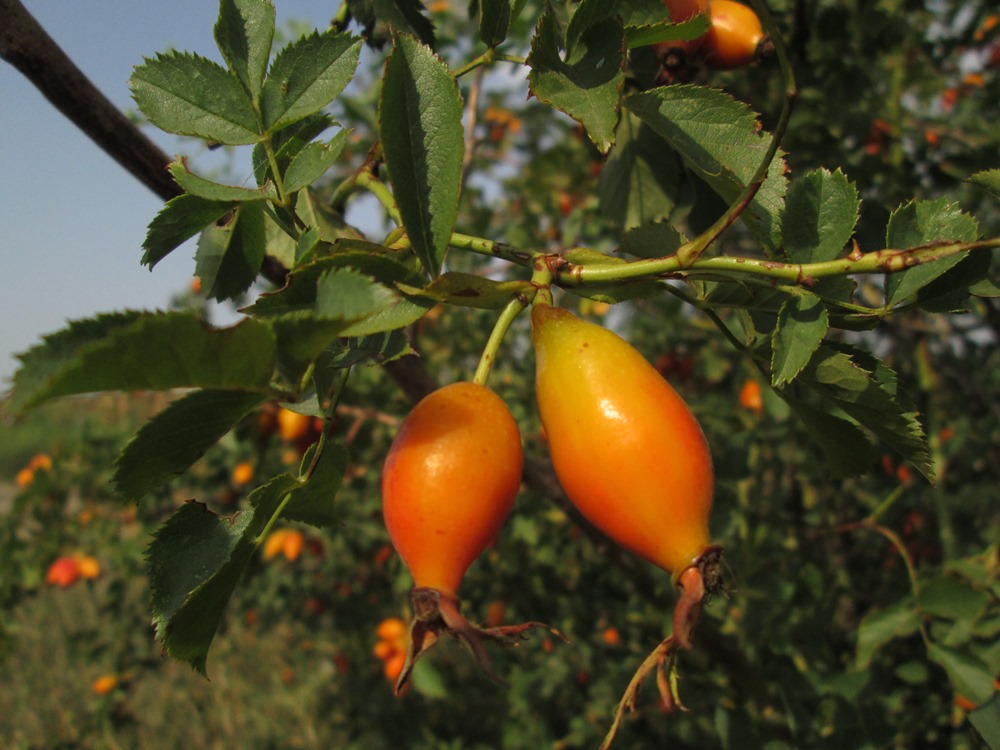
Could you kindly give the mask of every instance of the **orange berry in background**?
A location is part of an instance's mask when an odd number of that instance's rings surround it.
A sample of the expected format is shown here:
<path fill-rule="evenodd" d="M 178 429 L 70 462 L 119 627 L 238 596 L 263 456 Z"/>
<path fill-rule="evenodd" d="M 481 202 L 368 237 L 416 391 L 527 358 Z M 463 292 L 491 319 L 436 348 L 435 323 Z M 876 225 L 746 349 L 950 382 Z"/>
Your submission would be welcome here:
<path fill-rule="evenodd" d="M 304 536 L 300 531 L 294 530 L 289 530 L 283 539 L 282 548 L 282 552 L 288 561 L 293 562 L 300 557 L 305 545 L 305 540 Z"/>
<path fill-rule="evenodd" d="M 384 662 L 383 671 L 386 677 L 390 683 L 395 683 L 403 669 L 405 662 L 406 656 L 405 652 L 399 652 L 394 654 Z"/>
<path fill-rule="evenodd" d="M 253 466 L 248 462 L 240 462 L 233 468 L 232 475 L 232 482 L 236 485 L 241 486 L 247 484 L 252 480 L 254 473 Z"/>
<path fill-rule="evenodd" d="M 281 408 L 278 413 L 277 417 L 279 432 L 282 440 L 286 442 L 294 442 L 304 437 L 309 431 L 312 424 L 312 417 L 283 408 Z"/>
<path fill-rule="evenodd" d="M 288 529 L 280 529 L 272 531 L 264 541 L 262 554 L 265 560 L 270 560 L 282 553 L 285 539 L 288 533 Z"/>
<path fill-rule="evenodd" d="M 405 640 L 407 632 L 407 628 L 405 623 L 400 618 L 385 618 L 377 627 L 375 633 L 380 640 L 394 642 Z"/>
<path fill-rule="evenodd" d="M 393 642 L 386 640 L 379 640 L 375 645 L 373 649 L 373 655 L 381 661 L 386 661 L 398 652 L 398 649 Z"/>
<path fill-rule="evenodd" d="M 46 582 L 51 585 L 66 588 L 72 585 L 79 579 L 81 574 L 77 560 L 72 557 L 60 557 L 51 564 L 46 575 Z"/>
<path fill-rule="evenodd" d="M 117 675 L 113 674 L 105 674 L 96 679 L 92 685 L 92 691 L 98 695 L 106 695 L 114 690 L 119 684 L 119 679 Z"/>
<path fill-rule="evenodd" d="M 23 468 L 17 473 L 15 481 L 17 486 L 23 489 L 33 483 L 34 477 L 34 471 L 27 467 Z"/>
<path fill-rule="evenodd" d="M 763 411 L 763 404 L 762 391 L 758 382 L 752 379 L 748 379 L 741 388 L 739 395 L 739 403 L 741 407 L 751 411 L 759 416 Z"/>
<path fill-rule="evenodd" d="M 190 291 L 194 294 L 200 294 L 202 290 L 202 282 L 200 277 L 196 276 L 191 279 L 190 286 Z"/>
<path fill-rule="evenodd" d="M 47 454 L 38 454 L 31 459 L 28 466 L 34 471 L 41 469 L 47 471 L 51 471 L 52 467 L 52 460 Z"/>
<path fill-rule="evenodd" d="M 98 578 L 101 572 L 101 566 L 99 562 L 95 557 L 88 555 L 77 555 L 75 558 L 80 576 L 85 579 L 92 580 Z"/>
<path fill-rule="evenodd" d="M 619 631 L 613 627 L 608 627 L 603 631 L 601 636 L 602 640 L 606 645 L 615 646 L 621 642 L 621 637 Z"/>

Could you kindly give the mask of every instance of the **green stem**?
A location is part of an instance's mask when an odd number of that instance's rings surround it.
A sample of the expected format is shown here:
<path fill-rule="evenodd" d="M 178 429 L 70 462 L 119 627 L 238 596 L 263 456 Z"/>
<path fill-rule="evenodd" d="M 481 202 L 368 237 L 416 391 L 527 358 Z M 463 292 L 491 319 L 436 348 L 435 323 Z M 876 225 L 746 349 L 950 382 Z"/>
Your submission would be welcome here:
<path fill-rule="evenodd" d="M 676 255 L 682 267 L 688 267 L 728 228 L 733 224 L 754 198 L 767 176 L 789 123 L 794 103 L 798 95 L 794 75 L 784 42 L 762 0 L 751 0 L 751 4 L 761 19 L 764 30 L 771 38 L 779 63 L 785 85 L 785 96 L 780 114 L 766 151 L 754 175 L 737 198 L 723 215 L 699 236 L 681 246 Z"/>
<path fill-rule="evenodd" d="M 375 177 L 373 173 L 368 170 L 363 170 L 356 175 L 356 182 L 358 187 L 366 189 L 374 195 L 385 209 L 395 224 L 402 227 L 403 223 L 395 199 L 385 184 Z"/>
<path fill-rule="evenodd" d="M 272 142 L 269 136 L 263 140 L 263 145 L 268 161 L 278 195 L 278 204 L 284 207 L 289 205 L 288 197 L 284 189 L 283 180 L 277 161 Z"/>
<path fill-rule="evenodd" d="M 528 300 L 517 294 L 504 308 L 497 321 L 485 346 L 473 379 L 476 384 L 485 386 L 490 374 L 502 341 L 514 319 L 527 307 Z"/>
<path fill-rule="evenodd" d="M 456 79 L 482 66 L 491 65 L 495 62 L 503 61 L 522 65 L 526 64 L 526 58 L 498 52 L 492 48 L 475 58 L 453 72 L 452 75 Z"/>
<path fill-rule="evenodd" d="M 449 245 L 483 255 L 500 258 L 522 266 L 530 267 L 540 254 L 522 250 L 502 242 L 493 241 L 453 232 L 449 240 Z"/>

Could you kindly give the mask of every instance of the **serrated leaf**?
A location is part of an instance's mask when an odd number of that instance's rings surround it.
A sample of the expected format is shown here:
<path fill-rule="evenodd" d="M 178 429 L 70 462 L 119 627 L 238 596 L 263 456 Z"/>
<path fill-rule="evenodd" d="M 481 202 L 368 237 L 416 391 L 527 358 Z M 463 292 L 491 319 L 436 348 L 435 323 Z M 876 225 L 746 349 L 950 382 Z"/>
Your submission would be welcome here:
<path fill-rule="evenodd" d="M 785 209 L 782 220 L 782 234 L 785 252 L 790 261 L 797 263 L 823 262 L 837 258 L 851 238 L 858 219 L 860 202 L 856 188 L 840 170 L 833 173 L 819 169 L 791 182 L 789 186 Z"/>
<path fill-rule="evenodd" d="M 266 241 L 263 209 L 258 203 L 245 203 L 238 207 L 226 223 L 213 225 L 204 230 L 199 240 L 196 256 L 196 275 L 200 278 L 204 294 L 215 300 L 235 299 L 247 291 L 256 279 L 266 254 Z"/>
<path fill-rule="evenodd" d="M 656 23 L 642 26 L 626 27 L 627 45 L 630 49 L 666 42 L 687 41 L 700 38 L 706 34 L 710 25 L 709 17 L 705 15 L 698 15 L 686 21 L 675 23 Z"/>
<path fill-rule="evenodd" d="M 361 41 L 349 34 L 329 30 L 303 37 L 287 46 L 278 54 L 264 83 L 262 94 L 262 107 L 264 122 L 267 132 L 273 132 L 318 112 L 333 101 L 353 78 L 359 59 Z"/>
<path fill-rule="evenodd" d="M 859 670 L 867 670 L 875 653 L 882 647 L 894 639 L 911 635 L 917 632 L 919 627 L 919 617 L 911 602 L 902 602 L 883 609 L 868 611 L 857 628 L 857 646 L 855 668 Z"/>
<path fill-rule="evenodd" d="M 381 364 L 413 353 L 406 332 L 400 328 L 385 332 L 361 337 L 341 338 L 330 345 L 317 360 L 317 368 L 339 369 L 367 362 Z"/>
<path fill-rule="evenodd" d="M 571 51 L 586 31 L 608 20 L 619 18 L 621 23 L 628 33 L 655 25 L 661 27 L 661 33 L 680 34 L 685 32 L 677 30 L 666 32 L 666 28 L 675 28 L 675 24 L 665 23 L 669 18 L 666 6 L 661 0 L 583 0 L 576 7 L 566 29 L 565 37 L 566 49 Z M 675 38 L 695 38 L 679 36 Z"/>
<path fill-rule="evenodd" d="M 239 78 L 253 102 L 258 102 L 267 68 L 275 27 L 275 9 L 272 3 L 265 0 L 221 0 L 219 17 L 214 30 L 216 42 L 231 71 Z"/>
<path fill-rule="evenodd" d="M 624 101 L 625 107 L 647 124 L 683 158 L 686 164 L 728 204 L 734 202 L 758 169 L 772 135 L 761 132 L 756 115 L 743 103 L 720 91 L 689 85 L 672 85 L 630 95 Z M 783 155 L 779 149 L 759 190 L 740 217 L 772 256 L 781 244 L 780 221 L 786 189 Z"/>
<path fill-rule="evenodd" d="M 295 192 L 314 183 L 330 169 L 340 156 L 346 144 L 347 138 L 347 131 L 341 131 L 329 141 L 325 143 L 311 143 L 304 147 L 290 162 L 284 176 L 284 186 L 287 193 Z"/>
<path fill-rule="evenodd" d="M 614 18 L 585 30 L 565 60 L 560 55 L 560 38 L 552 13 L 545 13 L 539 22 L 527 61 L 530 71 L 528 76 L 530 93 L 542 101 L 565 113 L 582 124 L 590 139 L 601 153 L 607 153 L 614 142 L 615 127 L 618 121 L 626 55 L 624 30 L 619 19 Z"/>
<path fill-rule="evenodd" d="M 261 139 L 260 127 L 251 102 L 239 79 L 214 62 L 193 54 L 174 52 L 149 59 L 135 68 L 129 82 L 130 88 L 138 107 L 154 125 L 168 132 L 202 138 L 210 142 L 232 145 L 252 144 Z"/>
<path fill-rule="evenodd" d="M 386 64 L 379 106 L 379 131 L 396 201 L 411 244 L 425 271 L 432 277 L 438 274 L 457 218 L 464 146 L 463 107 L 457 84 L 445 63 L 428 48 L 409 36 L 400 35 Z"/>
<path fill-rule="evenodd" d="M 303 458 L 303 469 L 312 464 L 313 468 L 306 483 L 301 483 L 292 490 L 291 497 L 282 512 L 282 517 L 292 521 L 298 521 L 319 528 L 329 528 L 337 522 L 335 499 L 346 469 L 349 458 L 348 452 L 344 446 L 328 441 L 324 446 L 322 452 L 317 460 L 313 460 L 315 449 L 311 449 Z"/>
<path fill-rule="evenodd" d="M 1000 201 L 1000 169 L 993 169 L 978 172 L 970 176 L 967 181 L 984 188 L 996 199 Z"/>
<path fill-rule="evenodd" d="M 294 388 L 298 388 L 302 378 L 324 349 L 349 326 L 350 322 L 339 318 L 321 319 L 309 312 L 298 312 L 267 318 L 275 333 L 277 354 L 277 368 L 282 377 Z"/>
<path fill-rule="evenodd" d="M 297 483 L 292 476 L 280 475 L 252 493 L 250 499 L 252 508 L 229 518 L 215 515 L 200 503 L 190 502 L 181 507 L 156 533 L 146 553 L 154 626 L 166 652 L 175 659 L 188 663 L 205 676 L 207 655 L 229 600 L 246 565 L 255 551 L 257 540 L 285 496 Z"/>
<path fill-rule="evenodd" d="M 670 224 L 666 222 L 658 222 L 637 227 L 628 231 L 622 239 L 620 250 L 636 257 L 647 259 L 663 257 L 674 253 L 684 240 L 681 234 Z"/>
<path fill-rule="evenodd" d="M 839 478 L 858 476 L 865 473 L 876 457 L 875 451 L 871 441 L 859 427 L 850 421 L 807 405 L 790 394 L 782 394 L 785 400 L 805 427 L 808 438 L 816 444 L 820 451 L 826 468 L 832 476 Z"/>
<path fill-rule="evenodd" d="M 820 298 L 810 295 L 798 295 L 790 298 L 782 305 L 772 337 L 771 382 L 774 387 L 781 387 L 792 381 L 806 365 L 824 338 L 829 328 L 829 317 L 825 306 Z"/>
<path fill-rule="evenodd" d="M 335 119 L 324 113 L 316 113 L 274 133 L 271 144 L 279 173 L 284 175 L 290 162 L 308 145 L 323 132 L 336 124 Z M 253 170 L 257 184 L 261 185 L 274 178 L 271 161 L 267 150 L 263 144 L 258 144 L 253 148 L 252 159 Z"/>
<path fill-rule="evenodd" d="M 190 195 L 182 195 L 169 200 L 150 223 L 143 245 L 144 252 L 142 263 L 152 268 L 168 254 L 186 241 L 200 232 L 208 225 L 218 220 L 235 206 L 231 202 L 210 201 Z"/>
<path fill-rule="evenodd" d="M 984 663 L 970 654 L 952 649 L 932 641 L 927 647 L 928 657 L 946 671 L 956 691 L 970 700 L 975 705 L 980 705 L 990 699 L 994 693 L 994 677 Z"/>
<path fill-rule="evenodd" d="M 449 272 L 437 277 L 428 287 L 420 288 L 402 287 L 402 290 L 415 295 L 423 295 L 440 302 L 481 309 L 499 310 L 506 306 L 516 294 L 529 292 L 532 288 L 530 282 L 521 280 L 507 281 L 497 281 L 474 274 L 459 272 Z"/>
<path fill-rule="evenodd" d="M 275 362 L 275 343 L 273 331 L 265 323 L 249 320 L 228 328 L 213 329 L 192 313 L 172 312 L 168 313 L 122 313 L 74 322 L 68 328 L 44 338 L 43 343 L 18 356 L 23 364 L 15 375 L 11 408 L 18 411 L 59 396 L 110 390 L 163 390 L 183 387 L 267 391 Z"/>
<path fill-rule="evenodd" d="M 206 179 L 191 172 L 187 165 L 186 159 L 180 158 L 168 165 L 168 169 L 180 187 L 187 193 L 208 201 L 221 203 L 248 202 L 267 200 L 274 200 L 278 198 L 277 192 L 272 183 L 268 182 L 258 188 L 247 188 L 222 184 Z"/>
<path fill-rule="evenodd" d="M 369 45 L 381 49 L 390 33 L 412 33 L 422 42 L 432 48 L 435 44 L 434 29 L 433 25 L 427 17 L 423 15 L 423 3 L 418 0 L 347 0 L 348 9 L 352 18 L 363 26 L 365 38 Z"/>
<path fill-rule="evenodd" d="M 892 214 L 887 228 L 886 247 L 903 249 L 947 241 L 956 242 L 974 242 L 978 236 L 978 226 L 974 218 L 961 212 L 958 206 L 949 202 L 945 197 L 934 201 L 914 201 L 899 208 Z M 909 298 L 922 288 L 960 262 L 965 256 L 958 254 L 886 276 L 886 306 L 891 307 Z"/>
<path fill-rule="evenodd" d="M 247 414 L 265 401 L 267 397 L 259 393 L 235 391 L 201 390 L 190 394 L 172 403 L 142 426 L 118 456 L 112 480 L 118 493 L 127 501 L 137 501 L 149 492 L 183 473 L 188 468 Z"/>
<path fill-rule="evenodd" d="M 982 252 L 968 254 L 956 265 L 918 291 L 916 301 L 921 308 L 930 312 L 963 312 L 970 296 L 975 293 L 975 289 L 987 290 L 982 283 L 991 284 L 987 277 L 993 264 L 990 254 Z"/>
<path fill-rule="evenodd" d="M 884 363 L 849 347 L 822 344 L 798 378 L 807 385 L 885 442 L 913 464 L 928 480 L 933 481 L 933 468 L 930 462 L 924 431 L 918 420 L 915 406 L 899 391 L 895 373 Z"/>
<path fill-rule="evenodd" d="M 319 318 L 326 319 L 357 320 L 371 314 L 385 304 L 390 304 L 397 299 L 391 290 L 356 271 L 346 268 L 336 268 L 323 273 L 318 280 L 315 308 L 315 313 Z"/>
<path fill-rule="evenodd" d="M 505 40 L 511 23 L 511 9 L 510 0 L 478 0 L 479 8 L 479 39 L 490 48 L 494 48 Z"/>
<path fill-rule="evenodd" d="M 616 128 L 615 143 L 599 176 L 598 191 L 601 213 L 626 230 L 669 218 L 677 208 L 677 200 L 685 178 L 685 170 L 676 153 L 666 145 L 648 126 L 644 125 L 634 115 L 625 112 Z"/>

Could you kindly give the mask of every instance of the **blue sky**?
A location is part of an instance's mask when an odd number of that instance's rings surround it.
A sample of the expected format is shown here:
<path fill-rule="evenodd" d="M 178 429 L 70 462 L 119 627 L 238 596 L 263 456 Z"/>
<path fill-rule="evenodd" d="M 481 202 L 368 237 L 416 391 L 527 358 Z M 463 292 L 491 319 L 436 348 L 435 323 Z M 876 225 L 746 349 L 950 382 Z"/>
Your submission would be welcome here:
<path fill-rule="evenodd" d="M 17 70 L 0 60 L 0 175 L 0 257 L 4 271 L 0 275 L 0 391 L 5 391 L 18 364 L 13 355 L 32 346 L 42 335 L 62 328 L 67 321 L 118 309 L 152 309 L 165 307 L 173 294 L 186 290 L 194 271 L 193 242 L 173 252 L 151 272 L 139 263 L 146 226 L 162 205 L 162 201 L 127 173 L 56 110 Z M 219 5 L 206 0 L 175 0 L 169 3 L 21 1 L 84 73 L 113 103 L 124 109 L 133 107 L 127 84 L 132 68 L 146 57 L 173 47 L 219 60 L 212 32 Z M 291 18 L 325 28 L 339 3 L 331 0 L 276 2 L 279 29 Z M 178 139 L 150 128 L 147 132 L 169 155 L 193 148 Z"/>

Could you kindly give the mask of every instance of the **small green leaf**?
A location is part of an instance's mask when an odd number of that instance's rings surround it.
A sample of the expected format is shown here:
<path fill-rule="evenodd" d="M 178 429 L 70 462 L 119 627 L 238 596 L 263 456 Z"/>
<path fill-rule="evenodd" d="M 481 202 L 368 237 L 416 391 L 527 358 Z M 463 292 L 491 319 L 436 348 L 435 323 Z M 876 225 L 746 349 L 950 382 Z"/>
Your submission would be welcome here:
<path fill-rule="evenodd" d="M 331 30 L 303 37 L 284 48 L 275 59 L 264 85 L 262 95 L 262 111 L 267 132 L 273 132 L 318 112 L 333 101 L 353 78 L 359 58 L 361 41 L 349 34 Z"/>
<path fill-rule="evenodd" d="M 857 646 L 855 668 L 859 670 L 865 670 L 869 668 L 872 658 L 877 651 L 894 639 L 911 635 L 918 631 L 919 617 L 911 602 L 906 601 L 882 609 L 869 611 L 862 620 L 857 629 Z"/>
<path fill-rule="evenodd" d="M 112 479 L 117 491 L 127 501 L 137 501 L 148 493 L 184 472 L 243 417 L 266 400 L 266 396 L 259 393 L 235 391 L 201 390 L 190 394 L 171 403 L 168 407 L 145 423 L 125 447 L 115 462 L 115 469 Z"/>
<path fill-rule="evenodd" d="M 598 191 L 601 213 L 626 230 L 671 218 L 677 208 L 678 198 L 685 181 L 685 169 L 676 153 L 646 125 L 631 113 L 625 112 L 616 128 L 615 143 L 599 176 Z"/>
<path fill-rule="evenodd" d="M 143 245 L 144 252 L 142 263 L 152 268 L 169 253 L 234 208 L 233 203 L 228 201 L 210 201 L 190 195 L 181 195 L 170 200 L 150 223 Z"/>
<path fill-rule="evenodd" d="M 944 576 L 940 576 L 922 584 L 918 598 L 918 603 L 922 611 L 926 614 L 948 620 L 956 620 L 975 621 L 985 610 L 990 601 L 990 597 L 986 592 L 973 588 L 958 580 Z"/>
<path fill-rule="evenodd" d="M 264 323 L 248 320 L 229 328 L 213 329 L 192 313 L 166 313 L 126 313 L 102 316 L 73 323 L 67 328 L 44 338 L 43 343 L 18 356 L 23 364 L 15 375 L 11 408 L 17 412 L 58 396 L 113 390 L 164 390 L 184 387 L 268 391 L 275 360 L 274 332 Z"/>
<path fill-rule="evenodd" d="M 961 212 L 958 206 L 949 202 L 945 197 L 934 201 L 914 201 L 899 208 L 890 217 L 886 237 L 886 247 L 903 249 L 941 242 L 974 242 L 978 236 L 978 226 L 974 218 Z M 908 299 L 922 288 L 960 262 L 966 256 L 958 254 L 886 276 L 886 305 L 890 307 Z"/>
<path fill-rule="evenodd" d="M 988 747 L 993 748 L 1000 748 L 1000 693 L 995 693 L 991 700 L 969 713 L 968 717 L 970 722 L 980 734 Z"/>
<path fill-rule="evenodd" d="M 822 344 L 798 378 L 820 395 L 880 438 L 914 465 L 928 480 L 933 481 L 933 471 L 923 430 L 918 420 L 915 406 L 899 390 L 895 374 L 886 364 L 850 347 Z"/>
<path fill-rule="evenodd" d="M 996 199 L 1000 201 L 1000 169 L 993 169 L 978 172 L 970 176 L 967 181 L 984 188 Z"/>
<path fill-rule="evenodd" d="M 258 189 L 226 185 L 214 182 L 194 174 L 190 171 L 185 158 L 181 158 L 168 165 L 169 170 L 180 187 L 187 193 L 202 199 L 219 203 L 224 202 L 248 202 L 266 200 L 276 200 L 278 196 L 274 187 L 269 181 Z"/>
<path fill-rule="evenodd" d="M 275 333 L 277 354 L 277 368 L 282 377 L 291 385 L 292 389 L 298 388 L 305 373 L 332 340 L 341 335 L 350 323 L 339 318 L 321 319 L 310 313 L 297 312 L 267 318 Z"/>
<path fill-rule="evenodd" d="M 856 188 L 841 171 L 831 173 L 825 170 L 816 170 L 790 183 L 782 223 L 782 234 L 786 254 L 793 263 L 823 262 L 837 258 L 851 238 L 858 218 L 860 202 Z"/>
<path fill-rule="evenodd" d="M 214 30 L 216 42 L 231 71 L 237 75 L 253 102 L 259 101 L 274 34 L 275 24 L 275 9 L 272 3 L 265 0 L 222 0 L 220 4 L 220 14 Z"/>
<path fill-rule="evenodd" d="M 154 626 L 166 652 L 175 659 L 189 663 L 201 674 L 206 675 L 207 655 L 233 592 L 248 562 L 257 548 L 258 538 L 288 492 L 297 486 L 296 479 L 287 475 L 280 475 L 253 492 L 250 499 L 252 508 L 229 518 L 217 516 L 200 503 L 190 502 L 181 507 L 156 533 L 146 553 Z"/>
<path fill-rule="evenodd" d="M 422 289 L 417 288 L 403 287 L 403 291 L 417 295 L 424 295 L 440 302 L 481 309 L 499 310 L 506 306 L 517 293 L 527 293 L 533 288 L 530 282 L 518 280 L 510 281 L 497 281 L 474 274 L 459 272 L 448 272 L 438 277 L 428 286 Z"/>
<path fill-rule="evenodd" d="M 571 53 L 582 36 L 587 30 L 610 20 L 618 19 L 629 34 L 642 28 L 659 27 L 661 35 L 666 34 L 664 39 L 675 38 L 691 39 L 695 36 L 682 36 L 685 32 L 679 29 L 677 25 L 670 23 L 666 6 L 662 0 L 582 0 L 575 9 L 566 30 L 565 38 L 566 48 Z M 698 20 L 702 30 L 696 36 L 704 34 L 707 29 L 703 20 Z"/>
<path fill-rule="evenodd" d="M 667 222 L 657 222 L 637 227 L 628 231 L 622 239 L 620 250 L 636 257 L 648 259 L 662 257 L 672 254 L 683 243 L 684 239 L 677 229 Z"/>
<path fill-rule="evenodd" d="M 318 113 L 305 118 L 274 133 L 272 137 L 272 147 L 279 174 L 285 175 L 289 164 L 300 152 L 326 130 L 336 124 L 332 117 L 324 113 Z M 254 175 L 258 185 L 274 180 L 271 161 L 267 150 L 263 144 L 256 144 L 253 149 L 252 160 Z"/>
<path fill-rule="evenodd" d="M 435 44 L 433 23 L 423 14 L 423 3 L 419 0 L 347 0 L 349 15 L 364 27 L 364 36 L 369 45 L 381 49 L 390 34 L 395 33 L 412 33 L 423 43 L 432 48 Z"/>
<path fill-rule="evenodd" d="M 196 258 L 196 274 L 201 280 L 204 293 L 215 300 L 235 299 L 248 290 L 258 276 L 266 251 L 264 212 L 258 203 L 247 203 L 239 206 L 224 225 L 215 224 L 204 230 L 199 240 Z"/>
<path fill-rule="evenodd" d="M 438 275 L 457 216 L 464 146 L 463 107 L 457 84 L 445 63 L 428 48 L 409 36 L 399 35 L 394 49 L 386 63 L 379 109 L 379 129 L 385 158 L 400 214 L 415 252 L 429 276 Z"/>
<path fill-rule="evenodd" d="M 218 64 L 197 55 L 175 52 L 150 59 L 136 67 L 129 82 L 132 94 L 139 108 L 155 126 L 172 133 L 198 137 L 211 142 L 232 145 L 255 143 L 261 139 L 260 128 L 251 102 L 239 79 Z"/>
<path fill-rule="evenodd" d="M 928 644 L 928 657 L 946 671 L 956 692 L 964 696 L 978 706 L 989 700 L 994 694 L 994 677 L 984 663 L 970 654 L 952 649 L 934 642 Z"/>
<path fill-rule="evenodd" d="M 824 338 L 829 328 L 829 318 L 826 307 L 820 299 L 812 295 L 798 295 L 790 298 L 782 305 L 772 337 L 771 382 L 774 387 L 781 387 L 792 381 L 806 365 Z"/>
<path fill-rule="evenodd" d="M 341 155 L 346 144 L 348 131 L 341 131 L 329 141 L 325 143 L 310 143 L 297 153 L 288 166 L 284 176 L 284 187 L 287 193 L 295 192 L 314 183 L 328 171 Z"/>
<path fill-rule="evenodd" d="M 413 353 L 406 332 L 400 328 L 385 332 L 361 337 L 341 338 L 331 344 L 317 360 L 317 371 L 321 367 L 336 369 L 352 366 L 366 362 L 381 364 Z"/>
<path fill-rule="evenodd" d="M 349 458 L 346 448 L 333 442 L 327 441 L 318 459 L 313 463 L 314 448 L 307 452 L 303 459 L 303 470 L 312 464 L 313 468 L 306 483 L 301 484 L 292 490 L 291 497 L 282 513 L 282 517 L 292 521 L 297 521 L 309 524 L 318 528 L 329 528 L 337 522 L 335 499 L 346 469 Z"/>
<path fill-rule="evenodd" d="M 479 6 L 479 35 L 482 42 L 491 48 L 496 47 L 506 39 L 511 21 L 511 9 L 510 0 L 478 0 Z"/>
<path fill-rule="evenodd" d="M 625 100 L 625 106 L 647 124 L 683 158 L 686 164 L 729 205 L 736 199 L 757 171 L 771 138 L 770 134 L 762 132 L 756 115 L 743 103 L 720 91 L 691 85 L 673 85 L 629 95 Z M 759 190 L 740 217 L 772 256 L 781 245 L 781 217 L 787 184 L 784 174 L 783 154 L 779 149 Z"/>
<path fill-rule="evenodd" d="M 806 429 L 806 435 L 820 450 L 825 468 L 833 477 L 844 478 L 864 474 L 877 456 L 872 442 L 858 426 L 852 422 L 808 405 L 786 392 L 782 396 L 795 413 Z"/>
<path fill-rule="evenodd" d="M 627 46 L 631 49 L 667 42 L 686 41 L 700 38 L 707 33 L 710 23 L 707 15 L 698 15 L 686 21 L 677 23 L 658 23 L 626 28 Z"/>
<path fill-rule="evenodd" d="M 363 274 L 348 268 L 334 268 L 321 275 L 317 283 L 317 290 L 315 312 L 318 317 L 324 319 L 358 320 L 373 313 L 383 305 L 393 303 L 397 298 L 391 290 L 379 284 Z"/>
<path fill-rule="evenodd" d="M 560 41 L 555 21 L 550 13 L 545 13 L 539 22 L 527 61 L 531 69 L 528 76 L 530 93 L 542 101 L 562 111 L 582 124 L 591 140 L 601 153 L 607 154 L 614 142 L 615 127 L 618 121 L 626 55 L 624 30 L 619 19 L 611 19 L 586 30 L 565 61 L 560 55 Z"/>

